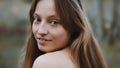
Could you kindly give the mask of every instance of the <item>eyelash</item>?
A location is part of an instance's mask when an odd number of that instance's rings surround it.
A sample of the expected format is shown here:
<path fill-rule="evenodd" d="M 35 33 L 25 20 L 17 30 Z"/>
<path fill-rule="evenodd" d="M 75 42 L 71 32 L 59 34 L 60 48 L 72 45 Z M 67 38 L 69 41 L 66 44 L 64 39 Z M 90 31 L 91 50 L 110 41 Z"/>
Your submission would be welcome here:
<path fill-rule="evenodd" d="M 41 21 L 39 18 L 35 17 L 34 20 L 35 23 L 37 23 Z"/>
<path fill-rule="evenodd" d="M 59 24 L 57 23 L 59 22 L 55 19 L 48 21 L 51 25 Z M 33 22 L 37 24 L 42 21 L 40 20 L 42 19 L 40 19 L 36 17 L 34 17 L 34 21 Z"/>
<path fill-rule="evenodd" d="M 58 21 L 56 20 L 51 20 L 50 23 L 52 25 L 58 24 Z"/>

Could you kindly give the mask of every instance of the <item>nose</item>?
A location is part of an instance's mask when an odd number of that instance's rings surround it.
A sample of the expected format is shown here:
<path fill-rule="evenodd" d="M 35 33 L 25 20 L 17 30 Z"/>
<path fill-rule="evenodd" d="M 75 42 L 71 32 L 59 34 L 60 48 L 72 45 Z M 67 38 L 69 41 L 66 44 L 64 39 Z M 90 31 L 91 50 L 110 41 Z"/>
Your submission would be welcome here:
<path fill-rule="evenodd" d="M 45 24 L 41 24 L 40 26 L 39 24 L 38 33 L 39 35 L 44 36 L 48 34 L 48 30 Z"/>

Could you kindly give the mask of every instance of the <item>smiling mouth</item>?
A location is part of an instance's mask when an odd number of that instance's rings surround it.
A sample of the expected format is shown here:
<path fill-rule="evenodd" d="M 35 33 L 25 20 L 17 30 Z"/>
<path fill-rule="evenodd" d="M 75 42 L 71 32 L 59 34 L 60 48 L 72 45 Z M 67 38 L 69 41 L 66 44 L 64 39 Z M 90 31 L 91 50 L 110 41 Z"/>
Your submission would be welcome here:
<path fill-rule="evenodd" d="M 37 38 L 39 44 L 45 44 L 47 42 L 52 41 L 52 40 L 41 38 Z"/>
<path fill-rule="evenodd" d="M 42 38 L 38 38 L 39 40 L 44 41 L 52 41 L 47 39 Z"/>

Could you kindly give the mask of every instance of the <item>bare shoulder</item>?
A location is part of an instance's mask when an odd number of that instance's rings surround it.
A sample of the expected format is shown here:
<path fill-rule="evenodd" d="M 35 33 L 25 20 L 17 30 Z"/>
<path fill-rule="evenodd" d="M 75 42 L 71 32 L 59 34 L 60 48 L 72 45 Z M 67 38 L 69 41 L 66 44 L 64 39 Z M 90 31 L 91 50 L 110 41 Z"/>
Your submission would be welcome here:
<path fill-rule="evenodd" d="M 45 55 L 40 56 L 35 60 L 33 64 L 33 68 L 51 68 L 49 67 L 54 68 L 53 66 L 54 66 L 53 58 L 49 57 L 52 55 L 47 54 L 43 54 Z"/>
<path fill-rule="evenodd" d="M 35 61 L 33 65 L 33 68 L 74 68 L 73 64 L 68 57 L 64 54 L 60 52 L 54 52 L 52 53 L 48 53 L 38 57 Z"/>

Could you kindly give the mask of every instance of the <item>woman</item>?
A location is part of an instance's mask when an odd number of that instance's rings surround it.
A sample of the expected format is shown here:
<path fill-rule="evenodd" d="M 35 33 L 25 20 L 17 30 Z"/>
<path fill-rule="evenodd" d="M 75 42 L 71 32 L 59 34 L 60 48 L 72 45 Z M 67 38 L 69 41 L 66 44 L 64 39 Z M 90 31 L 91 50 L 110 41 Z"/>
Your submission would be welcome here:
<path fill-rule="evenodd" d="M 84 12 L 80 1 L 78 0 L 33 0 L 33 1 L 30 12 L 31 32 L 31 34 L 29 39 L 27 43 L 27 45 L 25 57 L 23 65 L 23 68 L 107 68 L 99 49 L 98 44 L 93 34 L 90 24 L 87 19 Z"/>

